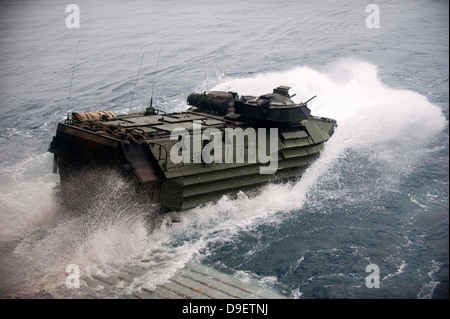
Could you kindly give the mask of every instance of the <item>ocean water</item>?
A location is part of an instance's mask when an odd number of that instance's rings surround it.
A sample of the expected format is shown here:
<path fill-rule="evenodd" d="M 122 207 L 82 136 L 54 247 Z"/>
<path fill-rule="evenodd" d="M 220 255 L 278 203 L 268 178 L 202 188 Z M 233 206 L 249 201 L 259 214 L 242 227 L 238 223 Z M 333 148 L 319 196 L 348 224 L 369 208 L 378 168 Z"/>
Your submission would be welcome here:
<path fill-rule="evenodd" d="M 111 277 L 125 267 L 138 267 L 147 271 L 111 296 L 91 286 L 96 297 L 121 297 L 121 293 L 156 288 L 192 259 L 238 278 L 268 287 L 288 298 L 383 298 L 448 298 L 449 250 L 449 26 L 448 1 L 339 1 L 162 1 L 75 1 L 80 9 L 80 29 L 66 28 L 66 4 L 59 1 L 1 1 L 0 6 L 0 296 L 18 298 L 84 298 L 83 292 L 64 288 L 67 264 L 77 264 L 83 277 L 98 274 Z M 269 92 L 278 85 L 290 85 L 296 102 L 318 95 L 309 105 L 313 114 L 337 119 L 339 126 L 319 158 L 298 181 L 266 186 L 253 196 L 245 193 L 179 214 L 179 223 L 170 224 L 171 215 L 160 216 L 152 230 L 148 225 L 149 209 L 133 199 L 125 181 L 111 172 L 98 200 L 86 206 L 86 214 L 77 217 L 66 213 L 58 201 L 58 176 L 52 173 L 52 155 L 47 150 L 58 121 L 64 120 L 68 111 L 111 110 L 117 113 L 141 110 L 147 106 L 153 91 L 154 106 L 170 112 L 187 109 L 185 99 L 190 92 L 216 89 L 256 95 Z M 379 28 L 367 28 L 367 4 L 378 4 L 380 16 Z M 379 267 L 380 288 L 368 288 L 366 267 L 372 263 Z M 73 64 L 78 41 L 79 47 L 68 104 Z M 135 80 L 143 53 L 144 58 L 131 105 Z"/>

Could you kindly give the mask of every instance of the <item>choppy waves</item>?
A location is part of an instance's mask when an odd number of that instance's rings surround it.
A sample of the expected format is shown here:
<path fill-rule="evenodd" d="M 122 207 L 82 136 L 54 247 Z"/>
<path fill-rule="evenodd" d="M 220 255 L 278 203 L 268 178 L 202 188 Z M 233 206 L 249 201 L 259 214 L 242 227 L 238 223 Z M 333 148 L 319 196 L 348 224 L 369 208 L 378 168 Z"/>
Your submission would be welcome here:
<path fill-rule="evenodd" d="M 376 65 L 353 59 L 346 59 L 337 62 L 320 71 L 304 66 L 281 72 L 263 73 L 243 78 L 220 76 L 212 89 L 237 91 L 242 94 L 257 94 L 269 92 L 278 85 L 289 85 L 297 103 L 315 95 L 319 96 L 309 104 L 314 115 L 336 118 L 339 126 L 318 160 L 310 167 L 299 181 L 267 186 L 251 196 L 243 193 L 232 199 L 225 196 L 216 203 L 193 209 L 177 215 L 178 223 L 171 224 L 172 215 L 161 216 L 157 227 L 152 230 L 148 223 L 149 209 L 123 195 L 127 192 L 126 182 L 113 175 L 98 200 L 92 203 L 84 217 L 75 217 L 62 214 L 54 196 L 54 191 L 57 181 L 49 172 L 52 159 L 46 154 L 35 155 L 21 163 L 2 168 L 0 201 L 2 224 L 0 230 L 0 238 L 4 241 L 18 241 L 12 251 L 5 247 L 7 264 L 22 263 L 27 281 L 10 279 L 4 285 L 8 287 L 18 285 L 20 293 L 35 295 L 43 289 L 50 294 L 64 281 L 66 264 L 78 264 L 85 275 L 99 274 L 111 276 L 123 267 L 131 265 L 149 270 L 138 278 L 125 290 L 153 289 L 192 259 L 201 260 L 220 253 L 220 248 L 246 236 L 255 236 L 261 224 L 276 227 L 290 220 L 295 212 L 300 213 L 306 202 L 310 208 L 322 205 L 322 211 L 332 212 L 334 207 L 326 207 L 321 197 L 344 196 L 342 206 L 355 201 L 363 205 L 380 199 L 398 188 L 402 181 L 415 171 L 427 153 L 427 147 L 448 125 L 440 107 L 433 105 L 423 96 L 415 92 L 388 87 L 379 80 Z M 277 278 L 272 276 L 259 276 L 237 269 L 232 270 L 236 276 L 252 278 L 267 285 L 277 285 Z M 404 272 L 408 262 L 395 259 L 400 268 L 384 276 L 387 281 Z M 431 281 L 418 293 L 418 297 L 428 297 L 436 284 L 431 270 Z M 263 242 L 244 253 L 248 257 L 265 250 Z M 339 174 L 346 170 L 364 178 L 355 182 Z M 291 287 L 287 293 L 291 297 L 303 296 L 301 287 Z M 182 108 L 181 99 L 175 98 L 172 108 Z M 425 209 L 417 197 L 411 196 L 412 202 Z M 441 264 L 435 261 L 433 270 Z M 315 281 L 314 276 L 306 281 Z"/>

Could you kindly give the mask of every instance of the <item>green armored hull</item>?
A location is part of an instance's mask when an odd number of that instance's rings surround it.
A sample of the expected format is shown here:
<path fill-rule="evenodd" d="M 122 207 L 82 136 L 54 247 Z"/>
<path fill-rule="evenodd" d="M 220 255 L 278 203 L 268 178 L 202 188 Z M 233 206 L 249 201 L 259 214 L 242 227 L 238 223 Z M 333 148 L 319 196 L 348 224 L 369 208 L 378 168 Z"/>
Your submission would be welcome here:
<path fill-rule="evenodd" d="M 168 210 L 183 210 L 216 200 L 225 194 L 231 194 L 251 189 L 266 183 L 301 176 L 304 171 L 319 155 L 326 141 L 332 136 L 336 124 L 335 120 L 312 116 L 306 103 L 295 104 L 288 93 L 289 87 L 282 86 L 274 89 L 273 93 L 260 96 L 241 96 L 233 92 L 190 93 L 187 100 L 191 107 L 184 112 L 168 114 L 149 107 L 146 111 L 124 115 L 116 115 L 111 112 L 72 113 L 72 119 L 58 124 L 57 132 L 51 144 L 49 151 L 55 154 L 55 171 L 59 168 L 62 187 L 66 183 L 76 181 L 78 172 L 88 167 L 109 167 L 119 170 L 136 180 L 145 195 L 153 202 Z"/>

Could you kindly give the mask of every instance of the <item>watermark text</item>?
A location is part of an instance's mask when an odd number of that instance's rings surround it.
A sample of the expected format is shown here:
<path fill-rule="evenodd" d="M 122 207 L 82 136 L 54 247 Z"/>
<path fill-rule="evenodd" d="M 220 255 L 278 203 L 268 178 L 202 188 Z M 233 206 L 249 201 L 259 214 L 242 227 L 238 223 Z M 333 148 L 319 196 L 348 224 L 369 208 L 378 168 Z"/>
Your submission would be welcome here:
<path fill-rule="evenodd" d="M 68 6 L 67 4 L 65 11 L 70 14 L 66 17 L 65 23 L 67 28 L 70 29 L 76 29 L 80 28 L 80 9 L 78 5 L 74 4 L 69 4 Z"/>
<path fill-rule="evenodd" d="M 247 163 L 259 163 L 268 165 L 259 167 L 259 174 L 272 174 L 276 172 L 278 168 L 278 128 L 259 128 L 256 130 L 251 127 L 245 129 L 239 128 L 226 128 L 222 131 L 216 128 L 207 128 L 202 131 L 202 126 L 200 121 L 193 121 L 193 131 L 191 135 L 187 128 L 179 127 L 171 131 L 170 140 L 178 141 L 172 147 L 170 151 L 170 158 L 172 162 L 176 164 L 183 163 L 201 163 L 209 165 L 213 163 L 244 163 L 247 156 Z"/>
<path fill-rule="evenodd" d="M 374 4 L 368 4 L 365 9 L 366 13 L 370 13 L 366 18 L 365 23 L 367 28 L 371 29 L 374 28 L 380 28 L 380 10 L 378 5 Z"/>

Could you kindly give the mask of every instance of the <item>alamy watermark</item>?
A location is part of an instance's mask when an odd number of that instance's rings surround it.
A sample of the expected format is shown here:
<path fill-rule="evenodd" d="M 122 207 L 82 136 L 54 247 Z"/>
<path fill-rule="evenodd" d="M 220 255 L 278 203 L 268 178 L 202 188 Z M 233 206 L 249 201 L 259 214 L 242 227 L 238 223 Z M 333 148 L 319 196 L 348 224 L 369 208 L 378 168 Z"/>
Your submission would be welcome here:
<path fill-rule="evenodd" d="M 180 127 L 171 131 L 170 139 L 179 141 L 173 145 L 170 151 L 170 158 L 173 163 L 201 163 L 205 164 L 220 163 L 244 163 L 246 153 L 247 155 L 247 163 L 259 163 L 268 165 L 259 167 L 259 174 L 272 174 L 276 172 L 278 168 L 278 128 L 258 128 L 257 131 L 251 127 L 245 129 L 239 128 L 226 128 L 222 131 L 216 128 L 206 128 L 202 133 L 202 126 L 200 121 L 193 121 L 193 129 L 192 134 L 185 128 Z"/>
<path fill-rule="evenodd" d="M 366 268 L 365 272 L 370 272 L 370 274 L 366 277 L 366 281 L 365 281 L 367 289 L 368 288 L 380 288 L 380 271 L 378 265 L 374 264 L 369 264 Z"/>
<path fill-rule="evenodd" d="M 65 283 L 67 288 L 72 289 L 78 289 L 80 286 L 80 278 L 79 280 L 80 274 L 80 270 L 77 264 L 68 264 L 66 268 L 65 272 L 70 274 L 66 277 Z"/>
<path fill-rule="evenodd" d="M 374 4 L 368 4 L 365 9 L 366 13 L 370 13 L 366 18 L 365 23 L 367 28 L 371 29 L 372 28 L 380 28 L 380 10 L 378 5 Z"/>
<path fill-rule="evenodd" d="M 80 28 L 80 9 L 78 5 L 74 4 L 69 4 L 68 6 L 67 4 L 65 11 L 70 14 L 66 17 L 65 23 L 67 28 L 70 29 L 76 28 L 76 29 Z"/>

